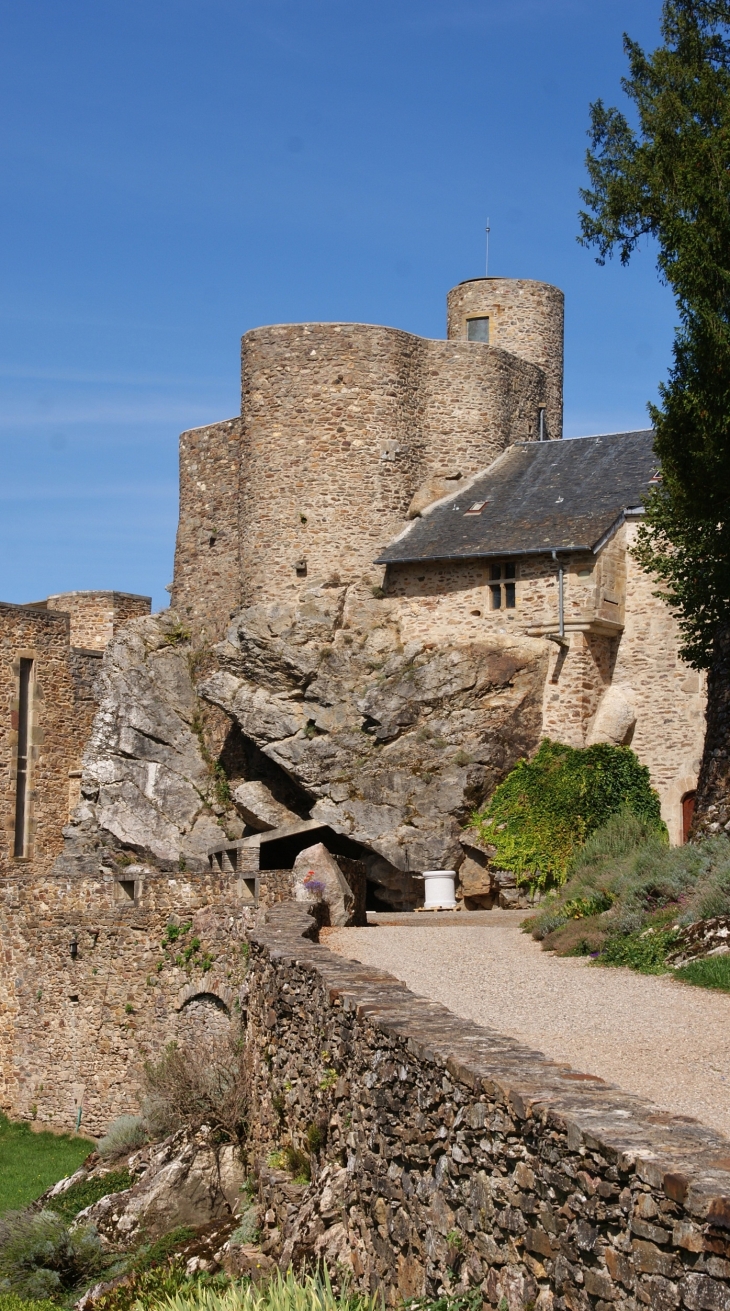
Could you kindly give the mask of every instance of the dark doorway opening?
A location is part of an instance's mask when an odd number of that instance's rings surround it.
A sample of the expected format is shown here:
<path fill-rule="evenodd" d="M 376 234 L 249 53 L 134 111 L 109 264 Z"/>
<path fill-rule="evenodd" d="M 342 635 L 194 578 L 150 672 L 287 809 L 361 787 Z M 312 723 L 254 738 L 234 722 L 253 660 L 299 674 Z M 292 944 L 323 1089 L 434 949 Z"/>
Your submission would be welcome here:
<path fill-rule="evenodd" d="M 696 798 L 696 791 L 687 792 L 681 799 L 682 815 L 682 843 L 687 843 L 694 815 Z"/>

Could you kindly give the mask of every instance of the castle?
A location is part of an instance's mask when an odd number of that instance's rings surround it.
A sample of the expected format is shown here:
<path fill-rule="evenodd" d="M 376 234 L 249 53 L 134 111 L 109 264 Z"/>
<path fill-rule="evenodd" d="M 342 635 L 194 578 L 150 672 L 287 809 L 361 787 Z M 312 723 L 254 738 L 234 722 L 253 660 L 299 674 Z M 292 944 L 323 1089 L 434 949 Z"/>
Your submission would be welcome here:
<path fill-rule="evenodd" d="M 113 593 L 71 593 L 23 606 L 0 605 L 0 883 L 3 928 L 0 1005 L 0 1104 L 15 1113 L 64 1124 L 82 1113 L 93 1130 L 128 1107 L 140 1061 L 190 1024 L 232 1011 L 240 981 L 239 938 L 254 914 L 250 875 L 290 867 L 318 825 L 334 834 L 380 888 L 402 889 L 427 858 L 459 861 L 458 828 L 469 808 L 543 735 L 577 746 L 600 741 L 630 743 L 650 772 L 673 843 L 684 841 L 704 736 L 704 686 L 679 658 L 677 624 L 631 555 L 644 493 L 658 473 L 649 431 L 562 441 L 563 296 L 539 282 L 490 278 L 463 282 L 449 293 L 447 340 L 426 340 L 396 329 L 356 324 L 303 324 L 256 328 L 242 338 L 242 414 L 180 436 L 180 511 L 170 617 L 149 618 L 149 598 Z M 229 797 L 235 782 L 253 776 L 287 803 L 291 822 L 281 843 L 260 841 Z M 170 918 L 189 925 L 206 950 L 183 961 L 160 948 Z M 427 691 L 439 658 L 438 696 Z"/>

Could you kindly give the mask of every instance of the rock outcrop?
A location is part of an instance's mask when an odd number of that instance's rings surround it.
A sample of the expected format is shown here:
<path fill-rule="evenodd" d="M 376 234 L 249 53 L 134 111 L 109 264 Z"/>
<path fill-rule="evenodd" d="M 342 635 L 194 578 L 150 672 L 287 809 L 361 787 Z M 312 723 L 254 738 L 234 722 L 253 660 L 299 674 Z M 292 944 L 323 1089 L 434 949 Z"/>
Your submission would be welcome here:
<path fill-rule="evenodd" d="M 96 1227 L 103 1241 L 114 1250 L 128 1250 L 144 1239 L 156 1239 L 182 1225 L 195 1229 L 211 1223 L 234 1219 L 240 1213 L 245 1172 L 236 1148 L 232 1144 L 216 1145 L 209 1130 L 204 1127 L 196 1133 L 184 1129 L 164 1142 L 134 1154 L 126 1163 L 131 1174 L 141 1174 L 133 1186 L 121 1192 L 109 1194 L 78 1214 L 76 1223 L 91 1223 Z"/>
<path fill-rule="evenodd" d="M 202 707 L 194 690 L 190 645 L 174 613 L 170 611 L 129 622 L 116 635 L 105 652 L 99 683 L 100 705 L 84 755 L 81 803 L 64 835 L 82 849 L 99 829 L 120 844 L 164 862 L 178 863 L 180 857 L 192 866 L 205 860 L 208 848 L 225 836 L 215 813 L 215 778 L 205 740 Z"/>
<path fill-rule="evenodd" d="M 490 635 L 489 643 L 405 642 L 399 601 L 378 598 L 366 587 L 321 586 L 303 592 L 297 604 L 249 607 L 234 619 L 226 641 L 214 649 L 220 668 L 197 685 L 199 695 L 231 716 L 250 739 L 312 798 L 311 817 L 326 823 L 380 854 L 389 865 L 402 871 L 458 867 L 464 857 L 459 842 L 460 825 L 518 759 L 533 750 L 539 737 L 546 654 L 542 641 Z"/>
<path fill-rule="evenodd" d="M 295 900 L 311 904 L 324 903 L 328 907 L 330 925 L 334 927 L 344 927 L 352 923 L 355 900 L 353 893 L 337 863 L 323 844 L 319 843 L 300 852 L 296 858 L 293 869 L 295 879 L 294 890 Z"/>
<path fill-rule="evenodd" d="M 409 907 L 420 899 L 410 871 L 459 867 L 465 857 L 459 839 L 463 822 L 515 763 L 538 744 L 546 657 L 544 642 L 498 634 L 485 643 L 408 640 L 401 601 L 382 598 L 369 586 L 310 587 L 293 604 L 249 607 L 234 618 L 226 641 L 205 654 L 205 670 L 173 611 L 133 621 L 117 634 L 105 653 L 100 683 L 101 703 L 85 753 L 81 803 L 67 829 L 61 866 L 104 857 L 104 845 L 128 848 L 160 866 L 202 867 L 210 847 L 308 817 L 359 843 L 368 881 L 382 890 L 384 904 Z"/>

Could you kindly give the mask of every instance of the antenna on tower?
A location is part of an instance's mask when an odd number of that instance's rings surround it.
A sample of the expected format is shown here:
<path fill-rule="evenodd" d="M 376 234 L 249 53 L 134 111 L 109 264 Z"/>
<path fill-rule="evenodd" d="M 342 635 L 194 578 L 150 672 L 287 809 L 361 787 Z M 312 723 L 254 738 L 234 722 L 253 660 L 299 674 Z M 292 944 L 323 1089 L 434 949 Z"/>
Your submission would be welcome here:
<path fill-rule="evenodd" d="M 490 223 L 489 216 L 487 217 L 486 232 L 486 266 L 485 275 L 488 279 L 489 257 L 489 245 Z"/>

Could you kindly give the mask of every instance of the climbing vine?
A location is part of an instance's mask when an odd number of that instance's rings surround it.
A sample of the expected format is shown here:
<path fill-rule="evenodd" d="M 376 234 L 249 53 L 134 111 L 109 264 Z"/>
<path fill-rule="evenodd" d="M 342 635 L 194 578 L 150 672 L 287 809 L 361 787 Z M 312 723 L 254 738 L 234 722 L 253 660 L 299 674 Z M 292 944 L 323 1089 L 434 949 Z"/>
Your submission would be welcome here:
<path fill-rule="evenodd" d="M 519 883 L 538 888 L 563 883 L 572 857 L 589 836 L 619 810 L 625 808 L 652 825 L 662 828 L 659 798 L 651 787 L 649 772 L 629 747 L 599 744 L 580 750 L 544 739 L 533 761 L 520 760 L 483 808 L 474 813 L 470 822 L 482 841 L 494 847 L 493 866 L 512 872 Z"/>

